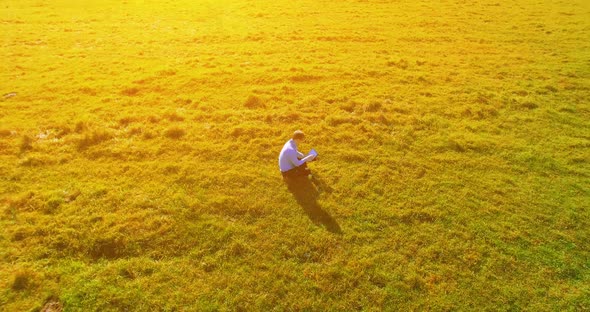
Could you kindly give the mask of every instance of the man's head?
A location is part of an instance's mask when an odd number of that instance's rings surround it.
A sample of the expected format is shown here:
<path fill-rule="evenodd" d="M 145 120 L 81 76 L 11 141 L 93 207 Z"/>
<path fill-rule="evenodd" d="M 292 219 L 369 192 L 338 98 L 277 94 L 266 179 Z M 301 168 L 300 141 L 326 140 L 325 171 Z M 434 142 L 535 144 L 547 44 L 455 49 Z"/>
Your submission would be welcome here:
<path fill-rule="evenodd" d="M 292 138 L 296 143 L 297 144 L 304 141 L 305 139 L 305 134 L 300 130 L 296 130 L 293 134 Z"/>

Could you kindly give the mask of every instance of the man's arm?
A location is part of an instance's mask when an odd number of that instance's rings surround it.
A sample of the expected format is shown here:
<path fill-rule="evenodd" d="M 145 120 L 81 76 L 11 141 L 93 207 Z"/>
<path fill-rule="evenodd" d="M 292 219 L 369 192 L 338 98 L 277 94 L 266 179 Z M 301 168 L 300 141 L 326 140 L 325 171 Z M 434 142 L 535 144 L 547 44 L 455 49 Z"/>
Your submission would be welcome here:
<path fill-rule="evenodd" d="M 306 156 L 304 154 L 298 151 L 297 152 L 299 156 L 297 157 L 301 158 L 304 158 Z"/>
<path fill-rule="evenodd" d="M 297 167 L 298 167 L 304 163 L 313 159 L 313 155 L 309 155 L 300 160 L 297 158 L 298 154 L 299 153 L 294 152 L 290 152 L 285 156 L 287 156 L 291 163 Z"/>

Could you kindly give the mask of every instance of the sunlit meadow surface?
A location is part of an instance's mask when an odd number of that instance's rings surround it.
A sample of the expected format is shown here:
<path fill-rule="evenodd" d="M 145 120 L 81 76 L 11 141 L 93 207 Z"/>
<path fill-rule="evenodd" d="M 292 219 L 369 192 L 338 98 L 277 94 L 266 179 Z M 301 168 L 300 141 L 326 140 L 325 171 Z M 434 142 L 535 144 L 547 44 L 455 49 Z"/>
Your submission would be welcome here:
<path fill-rule="evenodd" d="M 26 311 L 53 308 L 68 311 L 206 311 L 211 310 L 278 311 L 483 310 L 578 311 L 590 309 L 590 2 L 575 1 L 323 1 L 43 1 L 5 0 L 0 3 L 0 311 Z M 319 150 L 318 161 L 308 164 L 317 178 L 294 190 L 283 182 L 277 163 L 278 152 L 296 128 L 307 133 L 300 151 Z"/>

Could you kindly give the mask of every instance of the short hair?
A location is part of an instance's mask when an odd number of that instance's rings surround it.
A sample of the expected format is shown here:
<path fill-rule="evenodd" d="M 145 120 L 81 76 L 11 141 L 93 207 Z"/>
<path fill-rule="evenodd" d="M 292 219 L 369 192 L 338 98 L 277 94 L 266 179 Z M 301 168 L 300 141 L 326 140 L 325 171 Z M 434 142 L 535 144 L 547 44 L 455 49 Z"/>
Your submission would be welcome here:
<path fill-rule="evenodd" d="M 293 139 L 303 139 L 305 138 L 305 134 L 300 130 L 296 130 L 293 134 Z"/>

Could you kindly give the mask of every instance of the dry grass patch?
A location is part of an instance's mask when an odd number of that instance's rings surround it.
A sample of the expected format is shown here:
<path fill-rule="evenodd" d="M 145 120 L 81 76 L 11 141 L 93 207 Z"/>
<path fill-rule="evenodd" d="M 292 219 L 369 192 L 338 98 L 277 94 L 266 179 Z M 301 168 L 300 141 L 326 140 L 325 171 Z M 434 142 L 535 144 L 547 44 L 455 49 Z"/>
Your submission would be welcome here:
<path fill-rule="evenodd" d="M 186 130 L 182 128 L 177 126 L 173 126 L 165 130 L 164 133 L 165 136 L 171 139 L 179 139 L 186 135 Z"/>

